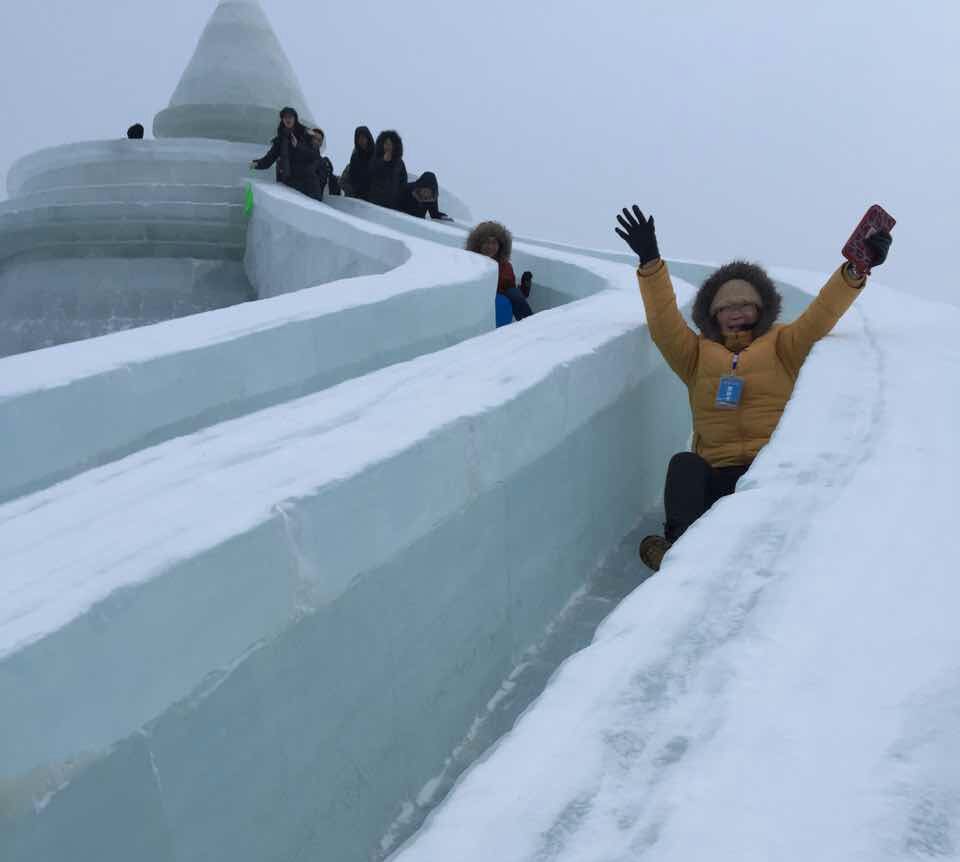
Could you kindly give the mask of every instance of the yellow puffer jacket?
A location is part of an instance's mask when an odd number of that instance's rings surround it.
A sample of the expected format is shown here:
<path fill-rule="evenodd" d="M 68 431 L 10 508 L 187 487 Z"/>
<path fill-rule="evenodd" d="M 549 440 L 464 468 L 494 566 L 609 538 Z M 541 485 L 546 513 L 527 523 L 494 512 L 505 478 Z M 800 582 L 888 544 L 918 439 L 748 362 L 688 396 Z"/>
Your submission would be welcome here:
<path fill-rule="evenodd" d="M 850 282 L 844 268 L 838 269 L 802 315 L 791 324 L 774 326 L 754 340 L 751 333 L 738 333 L 721 344 L 693 331 L 679 312 L 673 287 L 666 263 L 650 273 L 637 272 L 651 337 L 670 366 L 688 387 L 694 434 L 694 451 L 715 467 L 749 465 L 772 435 L 791 395 L 801 366 L 815 343 L 829 333 L 859 294 L 863 282 Z M 716 407 L 716 397 L 721 377 L 732 375 L 734 355 L 739 355 L 736 373 L 743 381 L 743 390 L 739 407 L 732 409 Z"/>

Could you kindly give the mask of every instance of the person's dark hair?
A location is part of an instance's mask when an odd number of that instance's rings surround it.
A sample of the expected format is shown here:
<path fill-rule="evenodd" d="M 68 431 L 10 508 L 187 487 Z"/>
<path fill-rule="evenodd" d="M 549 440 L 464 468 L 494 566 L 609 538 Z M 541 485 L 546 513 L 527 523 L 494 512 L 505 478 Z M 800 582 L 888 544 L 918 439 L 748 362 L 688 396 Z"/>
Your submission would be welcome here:
<path fill-rule="evenodd" d="M 387 130 L 380 133 L 376 140 L 375 152 L 378 159 L 382 159 L 384 154 L 384 142 L 388 139 L 392 140 L 393 144 L 393 159 L 400 160 L 403 158 L 403 144 L 402 139 L 396 131 L 392 130 Z"/>
<path fill-rule="evenodd" d="M 533 276 L 531 271 L 524 271 L 521 277 L 521 282 L 530 281 L 532 282 Z"/>
<path fill-rule="evenodd" d="M 359 141 L 361 134 L 365 135 L 369 143 L 369 149 L 365 151 L 372 155 L 375 145 L 375 137 L 367 126 L 359 126 L 355 129 L 354 138 L 354 146 L 355 150 L 360 150 Z"/>
<path fill-rule="evenodd" d="M 319 135 L 321 139 L 321 146 L 325 142 L 326 138 L 325 133 L 321 128 L 315 127 L 310 130 L 316 135 Z"/>
<path fill-rule="evenodd" d="M 127 131 L 127 139 L 140 140 L 144 138 L 145 131 L 143 124 L 137 123 L 130 126 Z"/>
<path fill-rule="evenodd" d="M 743 261 L 734 261 L 720 267 L 704 281 L 698 292 L 693 305 L 692 316 L 694 322 L 706 338 L 722 343 L 723 339 L 720 327 L 715 317 L 710 315 L 710 307 L 719 289 L 727 282 L 736 279 L 741 279 L 751 284 L 758 291 L 763 304 L 759 311 L 758 321 L 753 330 L 754 336 L 759 337 L 769 331 L 779 318 L 782 305 L 782 299 L 772 280 L 763 268 L 756 264 Z"/>
<path fill-rule="evenodd" d="M 487 221 L 479 224 L 473 229 L 467 238 L 465 248 L 469 251 L 482 254 L 482 246 L 487 239 L 492 237 L 498 240 L 500 248 L 497 258 L 498 262 L 509 261 L 512 253 L 512 236 L 509 230 L 499 222 Z"/>
<path fill-rule="evenodd" d="M 282 120 L 284 116 L 294 116 L 295 121 L 299 122 L 299 116 L 297 111 L 291 107 L 287 106 L 282 108 L 279 114 L 280 119 Z"/>

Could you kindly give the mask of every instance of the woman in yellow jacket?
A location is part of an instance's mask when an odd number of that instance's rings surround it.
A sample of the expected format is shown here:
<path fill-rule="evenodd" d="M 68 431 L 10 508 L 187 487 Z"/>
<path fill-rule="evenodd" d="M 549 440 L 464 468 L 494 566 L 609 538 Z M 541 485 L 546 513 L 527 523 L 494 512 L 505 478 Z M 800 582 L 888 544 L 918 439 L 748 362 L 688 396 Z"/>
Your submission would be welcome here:
<path fill-rule="evenodd" d="M 802 365 L 814 344 L 828 334 L 859 294 L 869 272 L 857 273 L 849 263 L 839 267 L 801 317 L 789 325 L 777 325 L 782 300 L 767 272 L 755 264 L 736 261 L 719 268 L 700 287 L 691 314 L 700 334 L 689 328 L 680 313 L 666 264 L 660 259 L 653 217 L 647 219 L 637 206 L 617 217 L 621 227 L 615 230 L 639 256 L 638 278 L 650 335 L 672 369 L 687 384 L 693 420 L 693 451 L 674 455 L 668 467 L 665 491 L 665 536 L 647 536 L 640 545 L 641 559 L 656 572 L 664 555 L 683 533 L 719 499 L 734 492 L 737 482 L 772 435 L 782 415 Z M 891 243 L 890 233 L 879 233 L 868 239 L 873 267 L 884 262 Z"/>

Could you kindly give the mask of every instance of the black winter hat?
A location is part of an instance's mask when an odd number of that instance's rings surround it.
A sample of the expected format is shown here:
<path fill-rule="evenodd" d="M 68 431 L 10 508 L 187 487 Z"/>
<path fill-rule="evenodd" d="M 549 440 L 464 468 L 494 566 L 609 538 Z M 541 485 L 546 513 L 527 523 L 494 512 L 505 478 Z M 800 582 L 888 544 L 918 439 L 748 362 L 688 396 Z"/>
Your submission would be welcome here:
<path fill-rule="evenodd" d="M 288 106 L 281 109 L 279 115 L 281 119 L 287 115 L 292 115 L 295 120 L 299 121 L 299 117 L 298 112 L 293 108 Z"/>
<path fill-rule="evenodd" d="M 127 138 L 136 140 L 143 139 L 145 131 L 143 125 L 139 123 L 136 123 L 128 128 L 127 133 Z"/>

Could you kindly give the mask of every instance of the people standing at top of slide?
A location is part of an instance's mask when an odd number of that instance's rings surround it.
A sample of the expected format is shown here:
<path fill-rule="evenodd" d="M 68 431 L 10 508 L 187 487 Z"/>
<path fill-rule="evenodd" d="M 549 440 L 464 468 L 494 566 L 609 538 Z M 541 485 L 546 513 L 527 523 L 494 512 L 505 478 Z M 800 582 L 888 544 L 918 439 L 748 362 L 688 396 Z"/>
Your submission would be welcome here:
<path fill-rule="evenodd" d="M 617 217 L 620 227 L 615 231 L 639 257 L 638 279 L 650 335 L 671 368 L 688 387 L 693 421 L 693 451 L 675 455 L 668 466 L 665 491 L 665 534 L 645 537 L 639 551 L 644 563 L 656 572 L 671 545 L 719 499 L 733 493 L 737 484 L 774 431 L 791 396 L 799 371 L 815 343 L 828 334 L 859 295 L 868 274 L 855 272 L 849 263 L 839 267 L 801 316 L 789 325 L 777 325 L 782 300 L 770 276 L 757 265 L 736 260 L 721 267 L 702 284 L 694 301 L 692 317 L 700 332 L 694 332 L 681 316 L 666 263 L 660 258 L 653 217 L 647 218 L 636 205 Z M 893 238 L 883 230 L 867 240 L 873 267 L 884 263 Z"/>
<path fill-rule="evenodd" d="M 276 181 L 289 186 L 310 196 L 316 187 L 315 166 L 321 157 L 310 141 L 307 129 L 300 123 L 297 111 L 290 107 L 284 107 L 280 113 L 280 121 L 276 135 L 267 154 L 259 159 L 253 160 L 250 164 L 251 168 L 258 170 L 265 170 L 276 164 Z"/>
<path fill-rule="evenodd" d="M 360 126 L 355 129 L 354 140 L 354 146 L 349 164 L 341 176 L 341 185 L 345 194 L 351 197 L 368 200 L 370 191 L 370 172 L 375 153 L 374 138 L 369 128 L 365 126 Z"/>
<path fill-rule="evenodd" d="M 139 123 L 135 123 L 128 128 L 126 136 L 131 140 L 143 140 L 145 132 L 143 125 Z"/>
<path fill-rule="evenodd" d="M 514 318 L 518 321 L 531 316 L 533 312 L 525 298 L 517 287 L 515 273 L 510 259 L 512 252 L 512 235 L 502 224 L 488 220 L 477 225 L 468 236 L 465 247 L 469 251 L 489 257 L 498 262 L 499 272 L 497 293 L 506 296 L 509 300 L 513 309 Z"/>
<path fill-rule="evenodd" d="M 369 193 L 367 200 L 380 206 L 395 209 L 399 204 L 401 193 L 408 181 L 407 171 L 403 159 L 403 142 L 398 133 L 392 130 L 383 131 L 377 138 L 374 157 L 370 169 Z"/>

